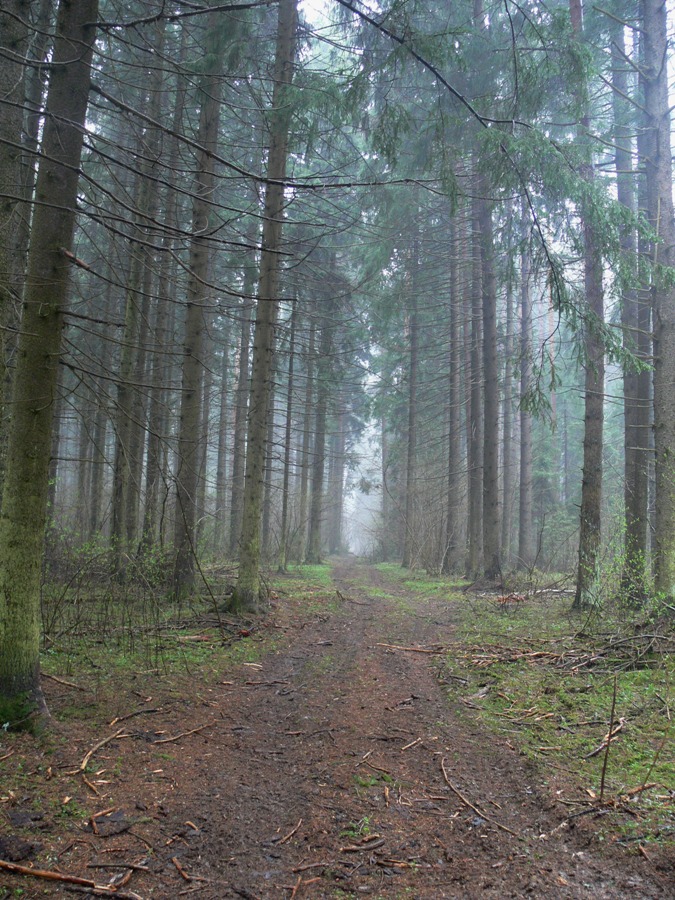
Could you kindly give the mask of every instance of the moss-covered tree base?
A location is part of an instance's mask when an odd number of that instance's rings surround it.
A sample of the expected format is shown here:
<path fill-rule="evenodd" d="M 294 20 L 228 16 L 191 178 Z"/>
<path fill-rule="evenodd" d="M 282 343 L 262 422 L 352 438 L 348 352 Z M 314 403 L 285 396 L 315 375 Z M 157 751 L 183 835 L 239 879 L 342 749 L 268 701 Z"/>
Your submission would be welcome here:
<path fill-rule="evenodd" d="M 0 728 L 5 731 L 26 731 L 30 733 L 40 733 L 49 717 L 45 701 L 40 691 L 38 695 L 28 691 L 12 696 L 4 695 L 4 692 L 0 691 Z"/>
<path fill-rule="evenodd" d="M 261 615 L 269 609 L 269 599 L 268 592 L 263 586 L 257 589 L 249 589 L 241 587 L 236 587 L 228 602 L 228 610 L 232 613 L 239 616 L 248 615 Z"/>

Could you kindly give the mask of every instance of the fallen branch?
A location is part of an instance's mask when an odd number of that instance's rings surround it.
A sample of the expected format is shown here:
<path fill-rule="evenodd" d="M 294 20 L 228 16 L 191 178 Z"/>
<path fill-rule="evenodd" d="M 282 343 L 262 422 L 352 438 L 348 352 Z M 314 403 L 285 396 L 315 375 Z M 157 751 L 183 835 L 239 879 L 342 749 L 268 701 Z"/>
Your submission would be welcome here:
<path fill-rule="evenodd" d="M 607 748 L 610 743 L 615 740 L 618 734 L 622 731 L 626 721 L 625 718 L 621 718 L 615 728 L 606 734 L 601 744 L 583 758 L 588 759 L 597 755 Z"/>
<path fill-rule="evenodd" d="M 452 783 L 450 780 L 445 767 L 445 758 L 441 758 L 441 764 L 442 774 L 447 785 L 463 803 L 481 818 L 498 828 L 518 838 L 519 835 L 511 829 L 492 819 L 480 809 L 472 804 Z"/>
<path fill-rule="evenodd" d="M 109 724 L 111 728 L 118 723 L 130 719 L 139 715 L 154 713 L 160 711 L 160 708 L 144 708 L 128 714 L 114 718 Z"/>
<path fill-rule="evenodd" d="M 302 823 L 302 817 L 295 827 L 285 836 L 279 841 L 280 845 L 285 843 L 292 838 L 294 834 L 298 831 Z"/>
<path fill-rule="evenodd" d="M 133 863 L 117 862 L 111 863 L 88 863 L 86 868 L 107 869 L 115 869 L 120 868 L 129 870 L 147 872 L 151 870 L 147 866 Z"/>
<path fill-rule="evenodd" d="M 180 863 L 177 857 L 172 857 L 170 862 L 172 862 L 183 879 L 187 881 L 191 881 L 192 877 L 187 873 Z"/>
<path fill-rule="evenodd" d="M 357 845 L 354 844 L 345 846 L 340 848 L 340 852 L 347 853 L 367 851 L 373 850 L 382 846 L 386 843 L 384 838 L 372 838 L 368 841 Z"/>
<path fill-rule="evenodd" d="M 114 740 L 121 738 L 122 736 L 129 737 L 132 735 L 124 734 L 124 729 L 119 729 L 117 732 L 103 739 L 96 744 L 87 753 L 80 764 L 79 771 L 84 772 L 89 762 L 95 753 L 103 747 Z"/>
<path fill-rule="evenodd" d="M 316 862 L 314 863 L 310 863 L 298 866 L 292 869 L 292 872 L 295 873 L 303 872 L 313 868 L 327 868 L 332 864 L 329 862 Z"/>
<path fill-rule="evenodd" d="M 67 884 L 84 886 L 90 892 L 98 894 L 115 894 L 118 898 L 123 896 L 136 898 L 139 896 L 129 894 L 123 895 L 116 892 L 114 886 L 98 885 L 95 881 L 55 871 L 36 869 L 1 860 L 0 861 L 0 870 L 4 870 L 15 874 L 35 877 Z"/>
<path fill-rule="evenodd" d="M 131 891 L 119 891 L 114 886 L 110 887 L 102 885 L 97 885 L 93 887 L 83 887 L 72 885 L 65 885 L 64 890 L 75 893 L 79 893 L 91 896 L 112 896 L 119 900 L 144 900 L 139 894 Z"/>
<path fill-rule="evenodd" d="M 87 778 L 85 773 L 83 771 L 81 774 L 82 779 L 85 784 L 92 792 L 98 796 L 100 796 L 100 792 L 92 782 Z"/>
<path fill-rule="evenodd" d="M 161 744 L 176 741 L 184 737 L 203 731 L 203 730 L 216 724 L 216 721 L 211 721 L 199 727 L 179 734 L 173 737 L 160 739 L 153 742 L 155 744 Z"/>
<path fill-rule="evenodd" d="M 40 673 L 42 678 L 48 679 L 65 686 L 70 687 L 83 692 L 88 690 L 72 682 L 67 681 L 56 676 L 43 672 Z"/>
<path fill-rule="evenodd" d="M 437 655 L 447 652 L 442 646 L 435 649 L 388 644 L 388 643 L 379 642 L 375 645 L 388 649 L 400 651 L 424 653 L 425 654 Z"/>

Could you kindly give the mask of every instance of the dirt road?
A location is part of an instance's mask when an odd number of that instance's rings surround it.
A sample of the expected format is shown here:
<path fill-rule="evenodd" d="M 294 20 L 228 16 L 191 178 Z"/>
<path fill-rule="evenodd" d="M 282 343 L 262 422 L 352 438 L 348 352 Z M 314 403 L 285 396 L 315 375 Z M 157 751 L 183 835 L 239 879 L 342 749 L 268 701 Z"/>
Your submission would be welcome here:
<path fill-rule="evenodd" d="M 402 898 L 544 897 L 549 898 L 650 898 L 675 896 L 668 874 L 641 857 L 597 842 L 592 823 L 565 822 L 566 808 L 557 804 L 550 788 L 514 749 L 480 728 L 470 709 L 449 696 L 437 677 L 438 656 L 395 648 L 432 646 L 453 640 L 452 605 L 440 600 L 419 601 L 369 567 L 349 559 L 335 569 L 335 586 L 342 598 L 336 608 L 310 613 L 282 600 L 273 620 L 280 637 L 276 651 L 209 688 L 195 684 L 195 703 L 154 726 L 184 732 L 208 722 L 210 726 L 163 748 L 141 741 L 126 740 L 120 778 L 105 801 L 138 817 L 134 826 L 109 837 L 103 850 L 98 835 L 65 849 L 59 860 L 63 869 L 86 871 L 93 858 L 137 862 L 127 889 L 141 898 L 195 896 L 201 900 L 359 897 Z M 27 896 L 44 896 L 45 886 L 21 882 Z"/>
<path fill-rule="evenodd" d="M 382 646 L 429 646 L 452 637 L 452 610 L 445 604 L 430 601 L 410 614 L 411 599 L 394 586 L 383 584 L 380 574 L 351 560 L 336 569 L 336 586 L 344 598 L 337 614 L 322 616 L 298 629 L 286 649 L 265 659 L 253 681 L 267 682 L 242 691 L 235 687 L 223 697 L 223 726 L 201 753 L 195 752 L 194 809 L 202 811 L 199 834 L 184 852 L 185 867 L 210 879 L 198 896 L 279 898 L 287 896 L 325 898 L 355 895 L 389 898 L 522 897 L 675 897 L 675 890 L 640 858 L 602 853 L 590 830 L 582 833 L 562 823 L 565 808 L 557 808 L 538 777 L 514 750 L 499 743 L 448 700 L 436 676 L 433 655 Z"/>

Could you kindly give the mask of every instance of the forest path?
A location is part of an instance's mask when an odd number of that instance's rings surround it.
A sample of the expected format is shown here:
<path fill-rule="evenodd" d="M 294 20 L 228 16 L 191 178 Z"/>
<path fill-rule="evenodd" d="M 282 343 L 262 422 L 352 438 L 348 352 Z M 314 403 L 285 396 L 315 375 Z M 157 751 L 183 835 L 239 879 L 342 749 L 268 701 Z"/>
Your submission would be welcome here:
<path fill-rule="evenodd" d="M 126 873 L 125 897 L 172 899 L 193 894 L 200 900 L 374 897 L 383 900 L 439 900 L 443 898 L 673 898 L 673 883 L 650 861 L 598 841 L 590 817 L 564 822 L 570 808 L 556 802 L 553 787 L 508 742 L 484 729 L 468 706 L 449 694 L 438 677 L 443 656 L 418 651 L 453 644 L 456 601 L 449 597 L 425 598 L 352 557 L 335 562 L 332 587 L 309 598 L 298 596 L 298 578 L 275 579 L 283 599 L 239 646 L 244 653 L 260 632 L 267 634 L 256 662 L 243 663 L 209 679 L 143 680 L 139 672 L 114 698 L 118 719 L 111 720 L 110 701 L 81 724 L 68 719 L 68 741 L 49 757 L 49 768 L 33 757 L 21 791 L 5 808 L 11 831 L 2 851 L 4 817 L 0 816 L 0 858 L 22 846 L 23 837 L 38 836 L 42 848 L 34 864 L 105 883 Z M 25 877 L 19 882 L 25 898 L 69 895 L 67 886 Z M 50 680 L 51 702 L 72 702 L 72 687 Z M 17 876 L 0 873 L 0 900 L 14 896 Z M 92 746 L 96 754 L 87 781 L 81 778 L 80 763 Z M 22 765 L 19 751 L 4 763 Z M 45 814 L 30 818 L 38 803 Z"/>
<path fill-rule="evenodd" d="M 438 656 L 383 646 L 429 647 L 452 640 L 452 602 L 420 599 L 386 579 L 377 569 L 348 558 L 337 563 L 334 582 L 342 598 L 338 610 L 286 625 L 291 637 L 284 649 L 263 659 L 252 680 L 264 684 L 232 687 L 222 700 L 223 727 L 210 736 L 210 761 L 197 759 L 192 806 L 200 811 L 200 832 L 184 855 L 185 867 L 210 879 L 198 895 L 205 898 L 240 897 L 252 898 L 373 896 L 384 898 L 525 897 L 671 897 L 671 885 L 649 878 L 643 859 L 602 852 L 592 833 L 560 826 L 563 815 L 532 768 L 508 745 L 481 729 L 466 708 L 449 701 L 437 677 Z M 471 810 L 447 784 L 443 769 L 455 788 L 486 816 Z"/>

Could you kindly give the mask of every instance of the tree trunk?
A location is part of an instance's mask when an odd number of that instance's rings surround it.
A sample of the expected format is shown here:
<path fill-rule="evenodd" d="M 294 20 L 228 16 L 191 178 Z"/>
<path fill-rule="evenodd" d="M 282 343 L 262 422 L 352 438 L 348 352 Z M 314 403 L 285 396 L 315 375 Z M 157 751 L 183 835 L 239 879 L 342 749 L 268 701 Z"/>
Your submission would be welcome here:
<path fill-rule="evenodd" d="M 528 235 L 523 234 L 524 241 L 521 253 L 520 284 L 521 318 L 520 357 L 520 453 L 518 554 L 517 569 L 522 570 L 530 570 L 534 566 L 536 557 L 536 547 L 533 517 L 533 465 L 532 442 L 532 417 L 525 401 L 532 388 L 532 307 L 530 291 L 530 276 L 531 258 Z M 525 221 L 526 210 L 522 209 L 523 221 Z"/>
<path fill-rule="evenodd" d="M 238 354 L 239 360 L 237 382 L 235 393 L 235 416 L 233 442 L 232 483 L 230 518 L 230 533 L 229 554 L 232 559 L 237 556 L 241 530 L 243 506 L 245 462 L 246 458 L 246 425 L 248 405 L 250 334 L 251 330 L 250 315 L 251 307 L 247 297 L 249 292 L 247 288 L 253 289 L 253 284 L 245 275 L 245 297 L 241 311 L 241 329 Z M 248 267 L 247 276 L 252 267 Z"/>
<path fill-rule="evenodd" d="M 461 390 L 461 352 L 462 346 L 460 304 L 459 257 L 461 250 L 461 243 L 458 238 L 457 218 L 451 219 L 450 246 L 450 274 L 451 290 L 449 302 L 449 386 L 448 390 L 449 404 L 448 471 L 445 556 L 443 562 L 443 571 L 446 575 L 456 570 L 460 562 L 460 532 L 461 461 L 461 417 L 462 413 Z"/>
<path fill-rule="evenodd" d="M 306 544 L 308 513 L 309 476 L 311 468 L 312 408 L 315 387 L 314 380 L 316 325 L 313 316 L 310 322 L 310 329 L 306 354 L 305 389 L 303 401 L 303 422 L 300 473 L 300 489 L 298 523 L 299 536 L 297 557 L 298 561 L 302 561 Z"/>
<path fill-rule="evenodd" d="M 602 258 L 590 212 L 582 201 L 580 212 L 580 220 L 584 245 L 584 285 L 586 295 L 584 333 L 585 378 L 583 464 L 577 585 L 574 603 L 574 609 L 583 609 L 596 603 L 599 582 L 599 559 L 601 543 L 603 428 L 604 422 L 604 347 L 599 328 L 604 319 L 604 304 L 602 274 Z M 581 0 L 570 0 L 570 11 L 573 31 L 577 40 L 581 40 L 583 27 Z M 590 185 L 594 179 L 591 151 L 588 147 L 582 175 Z M 581 119 L 580 141 L 586 143 L 590 120 L 586 114 Z"/>
<path fill-rule="evenodd" d="M 241 543 L 238 580 L 232 600 L 233 608 L 238 611 L 255 611 L 265 600 L 261 590 L 260 569 L 261 546 L 260 541 L 266 428 L 274 343 L 274 329 L 278 306 L 279 266 L 278 251 L 281 245 L 284 198 L 283 182 L 286 172 L 288 136 L 291 114 L 289 88 L 292 81 L 297 13 L 297 0 L 280 0 L 270 130 L 270 145 L 267 168 L 268 182 L 266 186 L 259 284 L 253 354 L 250 399 L 247 429 L 248 440 Z"/>
<path fill-rule="evenodd" d="M 22 174 L 22 145 L 24 88 L 23 65 L 28 43 L 28 25 L 30 6 L 29 0 L 7 0 L 0 10 L 0 134 L 3 138 L 0 142 L 0 474 L 5 449 L 7 420 L 5 413 L 5 394 L 9 387 L 9 375 L 7 363 L 9 326 L 22 294 L 23 270 L 23 256 L 17 239 L 22 221 L 29 218 L 29 208 L 20 202 L 21 191 L 17 190 Z"/>
<path fill-rule="evenodd" d="M 81 0 L 77 3 L 60 3 L 43 138 L 43 148 L 36 188 L 37 205 L 34 214 L 13 395 L 13 416 L 9 436 L 0 535 L 0 722 L 13 722 L 23 718 L 32 707 L 44 708 L 39 675 L 40 580 L 44 534 L 53 407 L 61 345 L 61 336 L 68 285 L 69 262 L 75 222 L 78 178 L 89 90 L 92 53 L 98 15 L 97 0 Z"/>
<path fill-rule="evenodd" d="M 654 429 L 656 458 L 655 585 L 657 592 L 672 600 L 675 595 L 675 391 L 675 289 L 668 269 L 675 264 L 675 224 L 673 217 L 670 123 L 667 10 L 664 0 L 642 0 L 643 74 L 646 144 L 644 161 L 647 187 L 649 221 L 660 241 L 654 245 L 652 300 L 653 304 L 654 357 Z"/>
<path fill-rule="evenodd" d="M 295 349 L 298 313 L 297 306 L 294 306 L 290 318 L 289 353 L 286 404 L 286 419 L 285 424 L 283 478 L 282 489 L 282 503 L 279 546 L 279 561 L 278 568 L 279 572 L 286 572 L 289 544 L 290 473 L 291 465 L 294 379 L 295 361 Z"/>
<path fill-rule="evenodd" d="M 263 507 L 261 529 L 261 547 L 262 557 L 266 559 L 270 557 L 271 528 L 274 490 L 274 454 L 275 398 L 276 358 L 273 363 L 270 379 L 270 389 L 268 401 L 267 432 L 265 444 L 264 486 Z"/>
<path fill-rule="evenodd" d="M 208 279 L 210 256 L 210 208 L 216 183 L 214 154 L 218 145 L 223 37 L 219 14 L 213 11 L 209 17 L 209 67 L 200 80 L 199 96 L 201 101 L 193 205 L 182 371 L 180 417 L 176 477 L 177 501 L 174 542 L 175 556 L 173 578 L 175 596 L 188 594 L 194 586 L 195 568 L 195 534 L 199 464 L 199 430 L 203 374 L 202 349 L 208 291 Z"/>
<path fill-rule="evenodd" d="M 513 279 L 509 272 L 506 290 L 506 310 L 504 354 L 503 431 L 502 453 L 503 465 L 501 528 L 501 548 L 503 565 L 509 566 L 511 561 L 511 544 L 513 532 L 513 487 L 515 466 L 513 432 L 513 367 L 514 343 L 513 325 L 514 315 L 514 292 Z M 509 213 L 509 223 L 512 218 Z"/>
<path fill-rule="evenodd" d="M 141 538 L 141 555 L 152 551 L 158 539 L 158 526 L 160 489 L 163 480 L 169 480 L 162 464 L 165 453 L 168 427 L 167 396 L 170 389 L 169 365 L 164 351 L 170 345 L 175 317 L 175 282 L 176 262 L 174 253 L 176 240 L 175 233 L 178 214 L 176 190 L 176 173 L 178 168 L 180 144 L 176 137 L 171 136 L 167 163 L 167 187 L 163 202 L 164 233 L 162 238 L 161 257 L 157 282 L 153 331 L 153 345 L 149 371 L 150 391 L 148 414 L 148 435 L 146 453 L 146 475 L 145 502 Z M 173 108 L 172 129 L 174 135 L 180 134 L 183 123 L 187 81 L 179 74 L 177 78 L 175 103 Z M 179 54 L 179 65 L 184 64 L 186 54 L 187 30 L 183 29 Z"/>
<path fill-rule="evenodd" d="M 221 363 L 221 374 L 219 390 L 217 459 L 216 466 L 215 505 L 213 550 L 215 558 L 223 558 L 226 546 L 226 537 L 227 517 L 226 513 L 228 464 L 229 420 L 228 388 L 229 384 L 230 360 L 229 356 L 230 346 L 229 324 L 227 325 L 221 339 L 222 356 Z"/>
<path fill-rule="evenodd" d="M 484 199 L 489 185 L 483 179 L 479 213 L 482 268 L 483 381 L 484 411 L 483 439 L 483 576 L 491 580 L 499 578 L 501 574 L 499 483 L 499 387 L 497 353 L 496 290 L 492 209 L 491 201 Z"/>
<path fill-rule="evenodd" d="M 483 440 L 482 371 L 481 365 L 482 351 L 482 277 L 480 231 L 480 202 L 474 198 L 472 205 L 472 232 L 471 237 L 472 271 L 470 324 L 469 389 L 470 396 L 469 413 L 469 484 L 468 557 L 466 569 L 468 577 L 475 577 L 481 569 L 481 561 L 483 557 Z"/>
<path fill-rule="evenodd" d="M 647 552 L 648 501 L 646 448 L 640 445 L 647 437 L 647 432 L 641 428 L 644 407 L 648 409 L 649 397 L 640 397 L 641 377 L 632 367 L 624 366 L 623 380 L 624 394 L 624 486 L 625 538 L 622 580 L 622 591 L 634 602 L 639 603 L 644 599 Z M 615 160 L 618 202 L 634 213 L 636 212 L 635 175 L 633 164 L 632 116 L 628 100 L 631 90 L 625 62 L 624 24 L 612 21 L 612 69 Z M 640 333 L 640 298 L 638 290 L 632 287 L 622 292 L 621 319 L 624 335 L 624 348 L 641 358 L 644 338 Z M 638 269 L 635 227 L 625 225 L 620 240 L 626 265 L 635 278 Z"/>
<path fill-rule="evenodd" d="M 330 514 L 327 532 L 328 538 L 328 554 L 339 554 L 342 550 L 342 528 L 344 496 L 345 450 L 346 442 L 345 419 L 345 412 L 342 406 L 337 417 L 336 427 L 331 440 L 331 464 L 329 478 Z"/>
<path fill-rule="evenodd" d="M 324 506 L 324 491 L 327 423 L 332 369 L 332 342 L 334 306 L 333 298 L 329 298 L 326 303 L 321 330 L 317 371 L 317 389 L 314 432 L 314 442 L 311 471 L 311 487 L 308 535 L 305 559 L 307 563 L 318 564 L 322 561 L 323 540 L 322 525 Z"/>
<path fill-rule="evenodd" d="M 419 239 L 416 234 L 412 243 L 410 270 L 407 274 L 410 294 L 408 298 L 408 320 L 409 336 L 407 433 L 404 529 L 404 540 L 402 562 L 402 568 L 412 568 L 414 561 L 414 548 L 416 541 L 416 531 L 415 514 L 416 502 L 415 489 L 417 458 L 417 428 L 418 402 L 417 397 L 419 373 L 419 329 L 417 291 L 419 256 Z"/>

